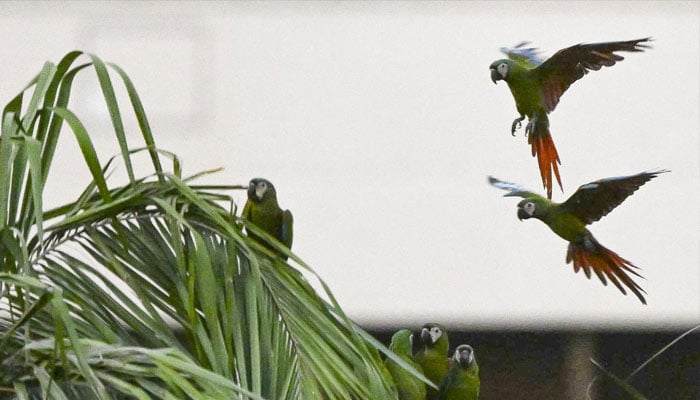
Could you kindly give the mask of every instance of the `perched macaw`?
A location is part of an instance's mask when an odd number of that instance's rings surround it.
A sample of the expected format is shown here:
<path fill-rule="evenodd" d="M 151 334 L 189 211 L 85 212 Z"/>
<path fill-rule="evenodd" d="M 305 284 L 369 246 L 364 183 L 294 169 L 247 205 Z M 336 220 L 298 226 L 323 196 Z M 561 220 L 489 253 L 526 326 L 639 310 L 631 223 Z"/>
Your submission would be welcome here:
<path fill-rule="evenodd" d="M 425 376 L 438 387 L 448 372 L 449 366 L 448 349 L 449 351 L 449 341 L 447 333 L 443 326 L 433 323 L 427 323 L 422 328 L 420 334 L 419 348 L 414 356 L 414 360 L 423 370 Z M 433 388 L 428 386 L 426 400 L 433 400 L 437 398 L 438 391 Z"/>
<path fill-rule="evenodd" d="M 385 361 L 385 365 L 391 376 L 397 388 L 399 400 L 424 400 L 426 395 L 426 387 L 425 383 L 388 357 Z M 422 374 L 423 370 L 419 365 L 415 363 L 412 357 L 412 332 L 407 329 L 401 329 L 395 333 L 392 337 L 389 349 L 404 361 Z"/>
<path fill-rule="evenodd" d="M 495 61 L 489 66 L 492 81 L 505 80 L 515 100 L 517 111 L 521 115 L 512 122 L 511 131 L 512 135 L 527 115 L 528 121 L 525 131 L 531 148 L 532 155 L 537 157 L 541 178 L 549 200 L 552 194 L 552 171 L 560 187 L 563 190 L 557 163 L 561 163 L 549 131 L 548 113 L 554 110 L 560 98 L 570 85 L 581 78 L 591 70 L 598 70 L 605 66 L 611 66 L 625 59 L 614 52 L 640 52 L 649 47 L 646 43 L 652 39 L 645 38 L 636 40 L 585 44 L 579 44 L 560 50 L 545 61 L 539 58 L 534 48 L 524 48 L 526 41 L 511 49 L 501 49 L 509 58 Z"/>
<path fill-rule="evenodd" d="M 291 249 L 293 237 L 293 216 L 289 210 L 282 210 L 279 206 L 277 201 L 276 190 L 272 183 L 262 178 L 255 178 L 250 181 L 247 192 L 248 200 L 247 200 L 242 213 L 242 217 L 263 230 Z M 252 232 L 247 232 L 249 236 L 267 247 L 272 249 L 266 241 Z M 288 259 L 284 255 L 283 259 Z"/>
<path fill-rule="evenodd" d="M 509 191 L 506 195 L 524 198 L 518 204 L 517 216 L 520 220 L 532 218 L 539 219 L 547 225 L 558 235 L 569 242 L 566 263 L 573 262 L 574 271 L 578 272 L 581 268 L 589 279 L 593 270 L 605 286 L 607 283 L 606 276 L 623 294 L 627 294 L 623 285 L 628 288 L 645 304 L 644 291 L 627 273 L 642 278 L 635 270 L 636 266 L 600 244 L 585 226 L 599 220 L 620 204 L 646 182 L 667 171 L 662 171 L 644 172 L 633 175 L 602 179 L 580 186 L 576 192 L 563 203 L 555 203 L 516 184 L 505 182 L 489 176 L 489 183 L 495 187 Z"/>
<path fill-rule="evenodd" d="M 456 348 L 452 358 L 450 368 L 445 378 L 440 386 L 438 400 L 478 400 L 480 387 L 479 370 L 474 351 L 472 347 L 463 343 Z"/>

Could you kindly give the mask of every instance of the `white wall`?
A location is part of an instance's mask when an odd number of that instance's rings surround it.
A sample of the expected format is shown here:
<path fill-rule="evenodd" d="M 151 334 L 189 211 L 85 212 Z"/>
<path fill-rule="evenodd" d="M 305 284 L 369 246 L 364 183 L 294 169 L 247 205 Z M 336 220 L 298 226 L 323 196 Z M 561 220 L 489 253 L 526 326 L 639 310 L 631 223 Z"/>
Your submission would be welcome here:
<path fill-rule="evenodd" d="M 49 59 L 56 63 L 68 50 L 82 49 L 121 66 L 131 75 L 144 101 L 159 145 L 182 156 L 186 175 L 221 166 L 225 171 L 204 181 L 246 184 L 254 176 L 265 176 L 277 186 L 281 204 L 295 215 L 295 251 L 319 272 L 351 316 L 364 323 L 418 323 L 435 320 L 466 327 L 493 326 L 677 326 L 700 321 L 700 204 L 699 2 L 626 2 L 599 2 L 297 3 L 79 2 L 0 2 L 0 35 L 5 62 L 0 63 L 0 100 L 6 104 Z M 564 264 L 566 244 L 538 221 L 517 222 L 514 201 L 485 183 L 489 174 L 540 190 L 538 171 L 521 131 L 514 139 L 508 129 L 517 112 L 506 86 L 490 82 L 488 65 L 501 56 L 497 49 L 529 39 L 549 56 L 560 48 L 581 42 L 633 39 L 654 36 L 653 50 L 627 56 L 623 63 L 589 75 L 573 85 L 549 120 L 561 158 L 565 193 L 555 192 L 554 200 L 562 201 L 580 185 L 595 179 L 660 168 L 673 170 L 648 184 L 590 229 L 602 243 L 642 268 L 649 306 L 641 306 L 634 296 L 624 296 Z M 104 160 L 117 152 L 94 77 L 85 74 L 78 81 L 73 105 L 96 136 Z M 62 168 L 54 173 L 47 195 L 48 206 L 72 200 L 89 178 L 70 136 L 63 137 Z M 234 194 L 242 206 L 243 192 Z"/>

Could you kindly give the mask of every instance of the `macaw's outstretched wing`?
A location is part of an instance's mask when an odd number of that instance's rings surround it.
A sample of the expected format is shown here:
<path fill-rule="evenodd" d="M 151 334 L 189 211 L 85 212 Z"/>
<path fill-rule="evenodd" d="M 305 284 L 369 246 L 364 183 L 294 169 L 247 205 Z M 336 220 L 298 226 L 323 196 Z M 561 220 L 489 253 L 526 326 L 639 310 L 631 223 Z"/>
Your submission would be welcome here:
<path fill-rule="evenodd" d="M 647 44 L 652 38 L 644 38 L 635 40 L 584 44 L 579 44 L 560 50 L 545 61 L 533 71 L 539 80 L 542 88 L 542 94 L 546 109 L 549 113 L 555 108 L 560 98 L 572 83 L 580 79 L 591 70 L 597 71 L 604 66 L 612 66 L 625 58 L 615 53 L 620 51 L 633 52 L 640 52 L 650 48 Z"/>
<path fill-rule="evenodd" d="M 529 69 L 535 68 L 543 63 L 544 59 L 539 54 L 539 49 L 532 47 L 525 47 L 531 43 L 530 42 L 524 41 L 511 48 L 503 47 L 499 48 L 501 52 L 508 56 L 508 58 Z"/>
<path fill-rule="evenodd" d="M 496 188 L 508 191 L 504 196 L 507 197 L 520 197 L 524 198 L 535 197 L 542 197 L 537 194 L 517 184 L 500 180 L 492 176 L 489 176 L 488 179 L 489 184 Z"/>
<path fill-rule="evenodd" d="M 571 213 L 577 216 L 587 224 L 597 221 L 601 218 L 606 215 L 636 191 L 640 187 L 650 180 L 662 173 L 669 172 L 666 170 L 660 170 L 658 171 L 644 172 L 634 175 L 601 179 L 584 185 L 580 186 L 576 192 L 560 206 L 560 211 Z"/>

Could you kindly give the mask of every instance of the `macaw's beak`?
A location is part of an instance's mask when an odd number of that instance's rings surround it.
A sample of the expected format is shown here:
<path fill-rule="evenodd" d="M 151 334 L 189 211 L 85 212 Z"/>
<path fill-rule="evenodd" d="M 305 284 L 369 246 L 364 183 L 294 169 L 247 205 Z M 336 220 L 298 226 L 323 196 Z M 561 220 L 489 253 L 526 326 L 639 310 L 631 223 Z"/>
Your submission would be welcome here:
<path fill-rule="evenodd" d="M 249 199 L 257 199 L 256 192 L 256 185 L 252 182 L 251 181 L 248 187 L 247 194 Z"/>
<path fill-rule="evenodd" d="M 526 212 L 523 208 L 519 208 L 518 207 L 517 216 L 519 220 L 529 219 L 532 216 Z"/>
<path fill-rule="evenodd" d="M 492 68 L 490 69 L 491 73 L 491 79 L 495 85 L 496 83 L 497 85 L 497 81 L 502 79 L 502 77 L 495 68 Z"/>
<path fill-rule="evenodd" d="M 421 341 L 424 343 L 430 343 L 432 342 L 432 338 L 428 329 L 427 328 L 423 328 L 421 331 Z"/>
<path fill-rule="evenodd" d="M 465 349 L 458 353 L 458 354 L 457 358 L 459 363 L 465 367 L 469 367 L 469 366 L 473 361 L 474 356 L 473 355 L 473 350 L 469 349 Z"/>

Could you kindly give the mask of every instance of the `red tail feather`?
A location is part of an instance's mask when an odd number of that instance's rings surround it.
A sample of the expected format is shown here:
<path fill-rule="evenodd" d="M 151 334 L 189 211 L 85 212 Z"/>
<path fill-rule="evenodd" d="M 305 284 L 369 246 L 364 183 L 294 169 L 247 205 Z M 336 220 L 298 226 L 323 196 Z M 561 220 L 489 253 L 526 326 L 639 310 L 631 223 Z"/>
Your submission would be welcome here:
<path fill-rule="evenodd" d="M 563 192 L 563 189 L 557 164 L 561 164 L 559 157 L 548 128 L 542 124 L 538 124 L 539 126 L 530 133 L 529 138 L 529 142 L 531 145 L 533 158 L 536 155 L 543 184 L 547 192 L 547 196 L 550 200 L 552 196 L 552 171 L 553 171 L 558 184 Z"/>
<path fill-rule="evenodd" d="M 623 294 L 627 294 L 623 285 L 630 289 L 639 299 L 645 305 L 646 301 L 642 293 L 646 293 L 637 283 L 633 281 L 629 274 L 642 278 L 634 269 L 639 269 L 635 265 L 610 250 L 599 244 L 591 234 L 587 234 L 580 243 L 570 242 L 568 249 L 566 260 L 567 263 L 573 261 L 574 272 L 578 272 L 581 268 L 589 279 L 591 276 L 591 269 L 597 275 L 604 285 L 608 285 L 606 278 L 612 282 Z"/>

